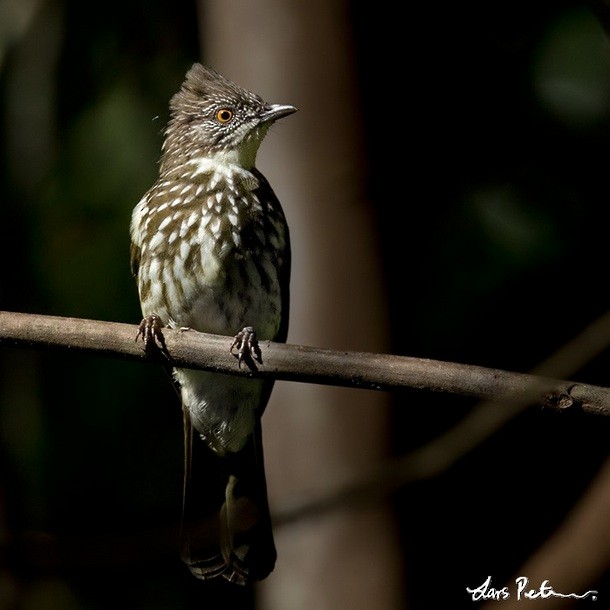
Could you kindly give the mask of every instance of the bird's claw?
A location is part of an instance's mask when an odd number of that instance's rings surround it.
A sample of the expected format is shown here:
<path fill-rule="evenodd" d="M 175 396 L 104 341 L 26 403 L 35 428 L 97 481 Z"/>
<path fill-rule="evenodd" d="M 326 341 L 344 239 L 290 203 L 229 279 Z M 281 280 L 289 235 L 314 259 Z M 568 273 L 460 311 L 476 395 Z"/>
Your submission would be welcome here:
<path fill-rule="evenodd" d="M 242 361 L 246 360 L 251 362 L 255 360 L 262 364 L 262 355 L 256 334 L 252 327 L 244 327 L 234 338 L 233 342 L 230 348 L 230 352 L 234 354 L 234 349 L 238 359 L 238 366 L 241 368 Z"/>
<path fill-rule="evenodd" d="M 148 351 L 157 348 L 166 355 L 168 355 L 168 351 L 162 329 L 164 325 L 159 316 L 152 314 L 141 320 L 135 340 L 137 341 L 139 337 L 142 337 L 145 349 Z"/>

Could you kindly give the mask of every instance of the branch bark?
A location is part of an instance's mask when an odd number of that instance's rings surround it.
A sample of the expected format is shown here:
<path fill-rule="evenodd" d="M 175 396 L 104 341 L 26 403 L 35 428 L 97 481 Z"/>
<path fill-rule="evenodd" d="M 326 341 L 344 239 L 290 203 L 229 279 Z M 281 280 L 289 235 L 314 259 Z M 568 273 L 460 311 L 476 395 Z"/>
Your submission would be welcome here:
<path fill-rule="evenodd" d="M 489 401 L 497 401 L 508 398 L 527 398 L 529 402 L 555 409 L 579 409 L 592 414 L 610 416 L 610 389 L 597 386 L 556 379 L 548 376 L 511 372 L 470 365 L 393 355 L 343 351 L 261 341 L 263 364 L 239 368 L 235 357 L 230 352 L 231 338 L 190 331 L 163 329 L 170 360 L 159 352 L 147 353 L 140 341 L 136 342 L 137 326 L 120 323 L 9 312 L 0 312 L 0 346 L 9 346 L 84 352 L 131 360 L 161 362 L 174 366 L 207 370 L 221 373 L 378 390 L 413 389 L 447 393 Z"/>

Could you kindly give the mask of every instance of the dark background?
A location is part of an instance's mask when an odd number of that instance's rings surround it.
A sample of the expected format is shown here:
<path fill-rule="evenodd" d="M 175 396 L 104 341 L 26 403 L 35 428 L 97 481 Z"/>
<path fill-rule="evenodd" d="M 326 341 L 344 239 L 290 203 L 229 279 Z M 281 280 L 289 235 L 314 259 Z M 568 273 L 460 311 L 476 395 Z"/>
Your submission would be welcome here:
<path fill-rule="evenodd" d="M 608 152 L 610 143 L 610 52 L 604 31 L 588 6 L 577 2 L 439 3 L 405 6 L 403 17 L 390 5 L 351 3 L 344 19 L 354 38 L 366 148 L 367 186 L 379 223 L 395 353 L 526 372 L 607 309 Z M 168 101 L 199 54 L 198 17 L 193 3 L 108 1 L 100 5 L 67 0 L 44 3 L 29 21 L 5 14 L 0 61 L 0 309 L 136 323 L 140 317 L 135 286 L 129 272 L 129 221 L 131 210 L 155 178 Z M 181 415 L 171 386 L 156 368 L 102 358 L 0 349 L 0 599 L 19 599 L 18 608 L 201 608 L 201 584 L 192 579 L 179 561 L 178 536 L 182 474 Z M 597 418 L 535 411 L 525 413 L 442 476 L 397 492 L 395 501 L 403 535 L 409 608 L 473 608 L 464 587 L 480 585 L 490 573 L 500 585 L 556 529 L 608 456 L 610 424 Z M 412 392 L 395 396 L 395 452 L 418 447 L 459 420 L 472 402 Z M 579 381 L 608 386 L 609 355 L 604 353 L 575 374 Z M 592 586 L 610 599 L 609 577 Z M 402 402 L 416 400 L 420 409 L 400 409 Z M 338 112 L 326 107 L 320 90 L 320 111 Z"/>

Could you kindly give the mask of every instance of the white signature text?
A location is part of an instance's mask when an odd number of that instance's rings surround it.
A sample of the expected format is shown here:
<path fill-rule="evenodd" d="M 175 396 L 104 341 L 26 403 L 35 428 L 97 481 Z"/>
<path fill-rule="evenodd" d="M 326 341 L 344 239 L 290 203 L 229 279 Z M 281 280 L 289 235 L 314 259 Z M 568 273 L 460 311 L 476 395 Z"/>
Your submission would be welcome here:
<path fill-rule="evenodd" d="M 524 600 L 543 599 L 554 597 L 578 599 L 585 599 L 590 597 L 593 601 L 597 600 L 598 592 L 593 589 L 582 594 L 572 593 L 561 593 L 554 590 L 548 580 L 543 580 L 538 587 L 531 587 L 528 577 L 520 576 L 515 579 L 514 591 L 508 585 L 501 588 L 495 588 L 492 584 L 492 577 L 488 576 L 486 580 L 480 586 L 473 588 L 467 587 L 466 591 L 470 595 L 473 602 L 487 600 L 505 600 L 514 595 L 518 601 Z"/>

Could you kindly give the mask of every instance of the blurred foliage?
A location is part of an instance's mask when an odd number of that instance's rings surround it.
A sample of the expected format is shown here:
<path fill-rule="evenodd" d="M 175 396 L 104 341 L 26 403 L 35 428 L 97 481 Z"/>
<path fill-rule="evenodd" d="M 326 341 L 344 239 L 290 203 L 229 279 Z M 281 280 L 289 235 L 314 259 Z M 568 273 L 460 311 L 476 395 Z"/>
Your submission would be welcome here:
<path fill-rule="evenodd" d="M 358 62 L 369 155 L 369 193 L 379 215 L 393 332 L 393 352 L 527 372 L 609 308 L 604 283 L 608 258 L 606 210 L 609 197 L 607 152 L 610 144 L 610 48 L 606 34 L 586 5 L 576 2 L 519 2 L 508 5 L 480 2 L 428 4 L 409 8 L 407 21 L 389 25 L 386 12 L 355 8 L 353 13 L 358 42 Z M 494 574 L 494 583 L 509 579 L 558 526 L 610 452 L 610 422 L 532 412 L 523 415 L 438 479 L 409 487 L 396 495 L 407 564 L 406 576 L 410 608 L 472 608 L 463 588 Z M 395 396 L 395 450 L 400 452 L 417 447 L 457 422 L 472 402 L 411 392 Z M 573 377 L 607 387 L 610 356 L 607 351 Z M 373 32 L 384 32 L 372 44 L 361 43 Z M 596 588 L 610 591 L 608 576 Z"/>
<path fill-rule="evenodd" d="M 538 48 L 532 66 L 533 82 L 536 93 L 547 111 L 563 123 L 579 128 L 590 128 L 607 121 L 610 104 L 610 57 L 606 35 L 597 19 L 587 11 L 574 9 L 563 13 L 555 19 Z"/>
<path fill-rule="evenodd" d="M 72 316 L 108 319 L 117 317 L 117 306 L 124 306 L 119 318 L 126 318 L 134 312 L 124 308 L 129 303 L 122 295 L 134 293 L 134 284 L 125 261 L 129 261 L 129 245 L 124 233 L 130 222 L 130 206 L 156 178 L 156 156 L 152 153 L 158 146 L 157 132 L 160 127 L 152 122 L 153 110 L 147 106 L 126 77 L 124 81 L 115 83 L 112 90 L 103 93 L 92 107 L 87 107 L 66 130 L 60 156 L 36 203 L 38 226 L 33 238 L 36 279 L 55 310 Z M 48 227 L 57 227 L 52 233 Z"/>
<path fill-rule="evenodd" d="M 132 208 L 155 178 L 168 102 L 198 51 L 195 4 L 185 4 L 181 12 L 167 3 L 107 2 L 97 10 L 80 2 L 5 2 L 0 3 L 0 32 L 2 137 L 0 254 L 10 264 L 0 280 L 0 308 L 100 319 L 136 322 L 140 317 L 136 291 L 129 267 L 129 221 Z M 182 608 L 196 587 L 179 561 L 178 539 L 182 481 L 182 417 L 172 386 L 156 367 L 133 367 L 117 361 L 64 355 L 3 350 L 0 354 L 0 485 L 4 498 L 0 534 L 10 571 L 5 576 L 0 608 Z"/>
<path fill-rule="evenodd" d="M 526 371 L 607 308 L 607 152 L 610 142 L 610 57 L 607 38 L 592 14 L 578 2 L 501 4 L 480 2 L 432 4 L 409 8 L 408 19 L 388 20 L 388 11 L 372 11 L 368 3 L 351 3 L 351 18 L 363 104 L 370 196 L 379 217 L 396 352 Z M 135 322 L 140 313 L 129 267 L 129 218 L 134 205 L 154 180 L 168 101 L 199 52 L 195 3 L 108 1 L 95 6 L 74 0 L 0 0 L 0 260 L 0 309 Z M 182 478 L 181 414 L 170 384 L 155 368 L 110 360 L 4 349 L 0 351 L 0 546 L 0 609 L 201 608 L 201 587 L 183 569 L 176 549 Z M 557 524 L 607 453 L 607 424 L 531 416 L 523 419 L 441 481 L 416 487 L 400 502 L 415 607 L 426 608 L 428 585 L 460 592 L 488 570 L 505 577 Z M 397 451 L 421 443 L 452 423 L 468 406 L 457 401 L 409 394 L 421 409 L 396 409 Z M 582 380 L 608 386 L 607 356 L 580 373 Z M 502 523 L 504 542 L 476 541 L 464 533 L 496 526 Z M 438 506 L 443 516 L 432 529 L 418 527 Z M 463 549 L 474 553 L 466 581 Z M 207 590 L 206 597 L 227 592 L 220 583 Z M 531 484 L 533 474 L 546 477 L 547 486 Z M 468 517 L 458 523 L 456 501 Z M 326 111 L 322 90 L 319 107 L 305 111 Z M 460 607 L 449 596 L 445 607 Z"/>

